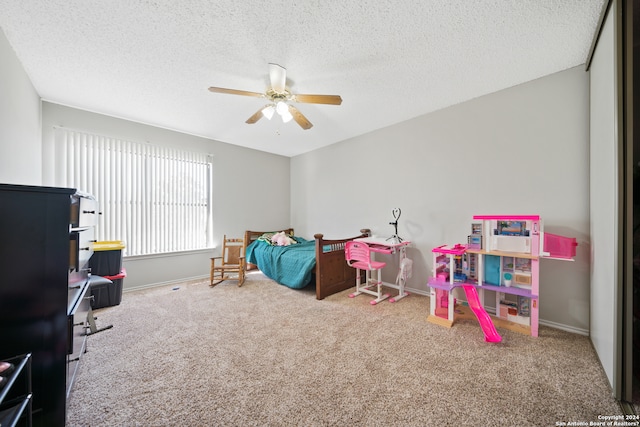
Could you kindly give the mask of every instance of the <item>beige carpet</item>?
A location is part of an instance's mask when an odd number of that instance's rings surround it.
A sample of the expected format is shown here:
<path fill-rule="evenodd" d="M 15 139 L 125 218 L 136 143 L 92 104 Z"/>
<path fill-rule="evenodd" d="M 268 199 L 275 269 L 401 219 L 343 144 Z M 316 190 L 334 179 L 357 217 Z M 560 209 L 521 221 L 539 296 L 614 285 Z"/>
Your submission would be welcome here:
<path fill-rule="evenodd" d="M 264 278 L 259 272 L 250 274 L 241 289 L 229 281 L 211 289 L 205 281 L 125 293 L 121 305 L 96 310 L 98 327 L 114 324 L 112 329 L 91 336 L 68 407 L 68 426 L 509 426 L 554 426 L 561 422 L 599 422 L 599 416 L 622 415 L 588 338 L 542 326 L 538 339 L 501 329 L 503 340 L 500 344 L 487 344 L 476 321 L 464 320 L 449 329 L 426 322 L 429 297 L 413 295 L 398 302 L 369 306 L 370 296 L 349 299 L 346 291 L 317 302 L 313 289 L 292 290 Z"/>

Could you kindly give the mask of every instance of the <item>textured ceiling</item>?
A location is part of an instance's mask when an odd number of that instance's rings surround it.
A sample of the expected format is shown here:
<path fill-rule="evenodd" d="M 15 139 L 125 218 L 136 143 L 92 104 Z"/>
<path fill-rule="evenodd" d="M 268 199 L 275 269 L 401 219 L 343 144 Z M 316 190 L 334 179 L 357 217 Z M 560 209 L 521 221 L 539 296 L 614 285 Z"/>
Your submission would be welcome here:
<path fill-rule="evenodd" d="M 250 0 L 0 0 L 0 25 L 37 90 L 44 100 L 287 156 L 293 156 L 584 63 L 587 57 L 605 0 L 281 0 Z M 248 125 L 244 121 L 266 103 L 264 99 L 208 92 L 209 85 L 264 93 L 268 86 L 268 62 L 277 63 L 287 68 L 287 84 L 294 93 L 341 94 L 343 105 L 295 104 L 315 127 L 303 131 L 294 121 L 285 124 L 277 117 Z"/>

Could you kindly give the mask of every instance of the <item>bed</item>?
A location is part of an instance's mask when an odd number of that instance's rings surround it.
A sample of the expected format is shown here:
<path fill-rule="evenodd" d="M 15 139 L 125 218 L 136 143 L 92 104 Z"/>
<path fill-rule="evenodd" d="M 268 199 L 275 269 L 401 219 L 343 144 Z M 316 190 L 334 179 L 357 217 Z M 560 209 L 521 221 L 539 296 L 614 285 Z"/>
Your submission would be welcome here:
<path fill-rule="evenodd" d="M 288 246 L 269 245 L 260 238 L 266 233 L 273 233 L 273 231 L 246 231 L 244 236 L 245 254 L 248 269 L 257 267 L 267 276 L 279 283 L 294 289 L 301 289 L 315 282 L 316 298 L 320 300 L 333 294 L 355 286 L 355 270 L 346 264 L 344 252 L 345 243 L 356 238 L 370 236 L 370 229 L 362 229 L 360 235 L 341 239 L 324 239 L 323 234 L 314 234 L 314 240 L 309 240 L 297 237 L 301 242 Z M 295 237 L 293 228 L 278 230 Z"/>

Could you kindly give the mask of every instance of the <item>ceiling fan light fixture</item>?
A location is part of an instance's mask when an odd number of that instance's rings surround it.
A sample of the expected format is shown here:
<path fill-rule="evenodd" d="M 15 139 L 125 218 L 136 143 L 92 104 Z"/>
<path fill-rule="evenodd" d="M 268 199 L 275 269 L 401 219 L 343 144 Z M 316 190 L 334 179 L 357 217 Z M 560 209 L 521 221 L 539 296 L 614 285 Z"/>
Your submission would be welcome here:
<path fill-rule="evenodd" d="M 270 121 L 274 114 L 275 108 L 273 105 L 268 105 L 262 110 L 262 114 Z"/>
<path fill-rule="evenodd" d="M 283 116 L 286 113 L 288 113 L 288 106 L 285 102 L 281 101 L 278 101 L 276 105 L 276 111 L 277 111 L 279 115 Z"/>
<path fill-rule="evenodd" d="M 292 120 L 293 117 L 291 113 L 287 109 L 285 112 L 280 114 L 284 123 L 286 123 Z"/>

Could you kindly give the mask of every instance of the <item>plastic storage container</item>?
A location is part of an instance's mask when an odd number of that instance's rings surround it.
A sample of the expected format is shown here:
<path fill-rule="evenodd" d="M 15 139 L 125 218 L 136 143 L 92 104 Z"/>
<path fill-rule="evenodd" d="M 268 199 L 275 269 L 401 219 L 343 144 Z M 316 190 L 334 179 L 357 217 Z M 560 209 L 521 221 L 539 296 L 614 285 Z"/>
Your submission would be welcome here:
<path fill-rule="evenodd" d="M 98 281 L 94 285 L 92 282 L 90 289 L 91 294 L 93 297 L 92 308 L 96 309 L 106 307 L 114 306 L 120 304 L 122 298 L 123 280 L 126 276 L 126 271 L 123 267 L 119 274 L 111 276 L 101 276 L 109 280 L 113 283 L 105 283 Z"/>
<path fill-rule="evenodd" d="M 100 241 L 94 243 L 93 248 L 94 252 L 89 261 L 89 266 L 91 269 L 91 274 L 101 276 L 114 276 L 120 274 L 122 267 L 122 253 L 125 247 L 124 243 L 121 241 Z"/>

